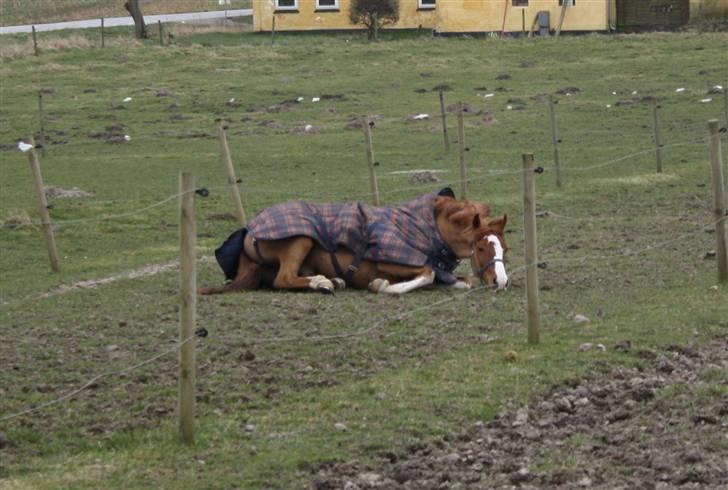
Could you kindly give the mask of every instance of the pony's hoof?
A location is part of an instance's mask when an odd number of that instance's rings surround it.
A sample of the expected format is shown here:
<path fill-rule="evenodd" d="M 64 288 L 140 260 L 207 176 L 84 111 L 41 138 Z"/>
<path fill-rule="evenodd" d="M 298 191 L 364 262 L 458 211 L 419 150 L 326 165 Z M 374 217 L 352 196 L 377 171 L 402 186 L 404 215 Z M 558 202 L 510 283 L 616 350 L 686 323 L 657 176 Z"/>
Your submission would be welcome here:
<path fill-rule="evenodd" d="M 377 278 L 369 283 L 368 288 L 371 292 L 380 293 L 390 285 L 389 281 L 385 279 Z"/>
<path fill-rule="evenodd" d="M 310 288 L 314 290 L 320 291 L 326 294 L 332 294 L 334 289 L 334 283 L 321 274 L 317 276 L 312 276 L 310 279 Z"/>
<path fill-rule="evenodd" d="M 335 289 L 344 289 L 346 288 L 346 284 L 345 280 L 341 278 L 336 277 L 331 279 L 334 285 Z"/>
<path fill-rule="evenodd" d="M 326 295 L 335 295 L 335 290 L 332 288 L 324 287 L 322 287 L 318 289 L 319 292 Z"/>

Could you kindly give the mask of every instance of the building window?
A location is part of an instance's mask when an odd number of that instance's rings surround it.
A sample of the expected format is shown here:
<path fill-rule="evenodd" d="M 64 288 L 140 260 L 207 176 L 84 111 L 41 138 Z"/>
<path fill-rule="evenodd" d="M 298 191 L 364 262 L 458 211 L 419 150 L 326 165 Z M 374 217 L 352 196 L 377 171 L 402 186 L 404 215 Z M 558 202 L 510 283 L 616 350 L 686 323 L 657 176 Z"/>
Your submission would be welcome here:
<path fill-rule="evenodd" d="M 418 8 L 421 9 L 435 9 L 436 7 L 436 0 L 418 0 Z"/>
<path fill-rule="evenodd" d="M 276 11 L 298 11 L 298 0 L 275 0 Z"/>
<path fill-rule="evenodd" d="M 512 0 L 512 6 L 519 7 L 528 7 L 529 3 L 529 1 L 527 0 Z"/>
<path fill-rule="evenodd" d="M 339 10 L 339 0 L 316 0 L 316 10 Z"/>

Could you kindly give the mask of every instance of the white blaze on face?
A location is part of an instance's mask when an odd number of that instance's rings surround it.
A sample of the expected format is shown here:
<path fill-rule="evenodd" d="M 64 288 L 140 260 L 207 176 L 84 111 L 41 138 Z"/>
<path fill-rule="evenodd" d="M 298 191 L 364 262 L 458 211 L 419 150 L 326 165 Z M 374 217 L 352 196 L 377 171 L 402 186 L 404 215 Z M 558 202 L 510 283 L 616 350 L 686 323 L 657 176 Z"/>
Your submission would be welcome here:
<path fill-rule="evenodd" d="M 488 235 L 487 241 L 493 245 L 495 252 L 495 259 L 499 259 L 494 262 L 494 267 L 496 274 L 497 289 L 500 290 L 505 289 L 508 283 L 508 278 L 503 261 L 504 257 L 504 250 L 497 236 L 495 235 Z"/>

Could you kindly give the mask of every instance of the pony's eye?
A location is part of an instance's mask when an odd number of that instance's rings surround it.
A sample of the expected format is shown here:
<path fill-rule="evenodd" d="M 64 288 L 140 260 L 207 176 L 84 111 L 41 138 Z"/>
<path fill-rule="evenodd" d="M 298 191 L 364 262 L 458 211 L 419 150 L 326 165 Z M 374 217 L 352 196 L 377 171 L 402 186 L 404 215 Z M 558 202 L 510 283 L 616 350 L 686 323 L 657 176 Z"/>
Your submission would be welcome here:
<path fill-rule="evenodd" d="M 482 247 L 479 247 L 478 250 L 479 252 L 483 252 L 486 250 Z"/>

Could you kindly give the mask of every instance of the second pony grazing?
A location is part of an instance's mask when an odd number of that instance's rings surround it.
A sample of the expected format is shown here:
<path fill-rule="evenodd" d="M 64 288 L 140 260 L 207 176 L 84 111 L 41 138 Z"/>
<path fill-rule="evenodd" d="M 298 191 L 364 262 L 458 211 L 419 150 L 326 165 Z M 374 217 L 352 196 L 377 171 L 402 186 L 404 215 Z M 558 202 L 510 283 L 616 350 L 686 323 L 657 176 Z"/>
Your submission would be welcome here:
<path fill-rule="evenodd" d="M 301 201 L 282 203 L 263 210 L 244 228 L 233 233 L 216 252 L 216 257 L 229 283 L 219 287 L 199 288 L 199 294 L 214 294 L 269 286 L 278 289 L 309 289 L 332 294 L 335 288 L 348 286 L 380 293 L 401 294 L 438 282 L 455 287 L 469 287 L 468 282 L 452 273 L 462 258 L 472 257 L 476 240 L 489 235 L 490 229 L 484 220 L 488 213 L 488 206 L 455 199 L 451 189 L 446 188 L 393 207 L 376 207 L 358 203 L 336 204 L 312 204 Z M 480 271 L 481 281 L 486 271 Z"/>

